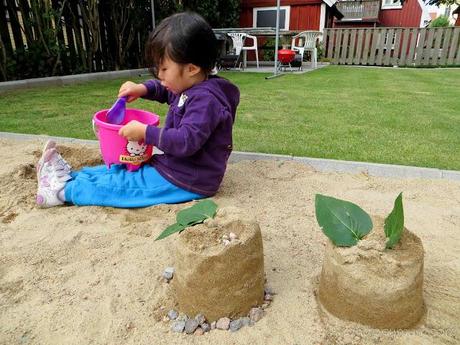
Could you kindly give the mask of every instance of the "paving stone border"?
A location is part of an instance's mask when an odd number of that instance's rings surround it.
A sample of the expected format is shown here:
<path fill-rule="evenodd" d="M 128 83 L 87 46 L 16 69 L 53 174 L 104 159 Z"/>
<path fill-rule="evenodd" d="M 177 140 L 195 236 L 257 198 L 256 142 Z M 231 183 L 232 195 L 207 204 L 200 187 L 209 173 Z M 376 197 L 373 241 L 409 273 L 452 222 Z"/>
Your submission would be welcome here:
<path fill-rule="evenodd" d="M 148 69 L 135 69 L 131 70 L 127 70 L 104 72 L 88 73 L 72 75 L 49 77 L 28 79 L 4 82 L 0 82 L 0 93 L 11 90 L 47 86 L 54 86 L 69 85 L 78 83 L 82 83 L 94 80 L 111 80 L 111 79 L 135 77 L 149 74 L 148 73 Z"/>
<path fill-rule="evenodd" d="M 268 154 L 233 151 L 230 157 L 230 162 L 232 163 L 244 160 L 264 160 L 295 161 L 307 165 L 318 171 L 325 172 L 340 172 L 356 174 L 364 173 L 373 176 L 400 178 L 442 179 L 449 180 L 460 181 L 460 171 L 397 165 L 361 162 L 314 158 L 285 155 Z M 53 137 L 41 135 L 35 135 L 0 132 L 0 139 L 27 140 L 43 140 L 52 138 L 58 142 L 63 142 L 80 144 L 95 145 L 99 143 L 95 140 L 86 140 L 62 137 Z"/>

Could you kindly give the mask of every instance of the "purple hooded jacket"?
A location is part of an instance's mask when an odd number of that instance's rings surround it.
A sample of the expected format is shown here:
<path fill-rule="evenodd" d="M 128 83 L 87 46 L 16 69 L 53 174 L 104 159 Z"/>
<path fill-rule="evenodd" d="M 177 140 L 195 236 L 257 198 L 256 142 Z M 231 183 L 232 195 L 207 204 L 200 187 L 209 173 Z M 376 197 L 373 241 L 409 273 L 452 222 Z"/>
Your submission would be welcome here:
<path fill-rule="evenodd" d="M 195 193 L 207 196 L 212 196 L 217 192 L 225 172 L 228 158 L 232 150 L 232 129 L 240 94 L 237 87 L 225 79 L 215 76 L 211 76 L 206 80 L 193 86 L 179 95 L 174 94 L 161 85 L 158 80 L 149 80 L 143 84 L 147 87 L 148 93 L 144 98 L 170 104 L 164 127 L 147 126 L 145 143 L 154 145 L 165 153 L 161 155 L 154 155 L 150 162 L 165 179 L 179 187 Z"/>

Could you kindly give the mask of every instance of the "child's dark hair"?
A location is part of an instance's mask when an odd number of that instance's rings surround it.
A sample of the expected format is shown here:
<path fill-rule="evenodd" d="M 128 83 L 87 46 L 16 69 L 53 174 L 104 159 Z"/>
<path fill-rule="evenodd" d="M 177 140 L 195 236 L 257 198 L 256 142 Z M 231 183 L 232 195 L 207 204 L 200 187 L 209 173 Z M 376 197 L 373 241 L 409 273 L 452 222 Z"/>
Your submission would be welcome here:
<path fill-rule="evenodd" d="M 197 14 L 192 12 L 183 12 L 175 14 L 164 19 L 150 35 L 146 45 L 146 60 L 150 67 L 150 71 L 155 75 L 159 65 L 164 57 L 166 56 L 176 63 L 183 64 L 191 63 L 201 68 L 208 75 L 216 64 L 217 54 L 217 41 L 211 27 L 204 18 Z"/>

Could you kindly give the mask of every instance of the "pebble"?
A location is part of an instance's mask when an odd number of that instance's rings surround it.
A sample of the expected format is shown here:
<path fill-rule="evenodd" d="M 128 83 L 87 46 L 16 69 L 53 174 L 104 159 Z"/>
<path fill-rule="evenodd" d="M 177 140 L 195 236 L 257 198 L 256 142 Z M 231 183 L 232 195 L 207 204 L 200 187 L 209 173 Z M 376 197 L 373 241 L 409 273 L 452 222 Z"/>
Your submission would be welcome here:
<path fill-rule="evenodd" d="M 211 325 L 205 322 L 200 325 L 201 329 L 205 332 L 209 332 L 211 329 Z"/>
<path fill-rule="evenodd" d="M 194 319 L 188 319 L 185 323 L 185 331 L 187 334 L 191 334 L 195 332 L 195 331 L 199 325 L 197 321 Z"/>
<path fill-rule="evenodd" d="M 174 274 L 174 267 L 166 267 L 163 273 L 163 277 L 167 280 L 168 280 L 168 281 L 172 279 Z"/>
<path fill-rule="evenodd" d="M 172 324 L 171 329 L 173 332 L 182 333 L 184 330 L 186 322 L 184 321 L 176 321 Z"/>
<path fill-rule="evenodd" d="M 252 308 L 250 311 L 249 316 L 252 322 L 258 322 L 263 316 L 263 309 L 259 308 Z"/>
<path fill-rule="evenodd" d="M 217 322 L 215 321 L 213 321 L 210 326 L 211 326 L 211 330 L 214 330 L 216 327 Z"/>
<path fill-rule="evenodd" d="M 231 320 L 229 318 L 225 317 L 223 318 L 221 318 L 217 321 L 216 326 L 217 329 L 226 330 L 228 331 Z"/>
<path fill-rule="evenodd" d="M 230 244 L 230 241 L 225 239 L 221 242 L 225 245 L 223 246 L 226 246 Z"/>
<path fill-rule="evenodd" d="M 184 322 L 188 320 L 189 319 L 187 315 L 185 314 L 180 314 L 178 318 L 176 319 L 179 321 L 184 321 Z"/>
<path fill-rule="evenodd" d="M 168 313 L 168 317 L 170 320 L 174 320 L 178 318 L 179 315 L 177 311 L 175 310 L 170 310 Z"/>
<path fill-rule="evenodd" d="M 205 323 L 206 320 L 204 315 L 203 314 L 199 314 L 195 316 L 195 320 L 197 321 L 199 325 L 203 325 L 201 324 Z"/>
<path fill-rule="evenodd" d="M 273 301 L 273 295 L 266 293 L 264 297 L 264 300 L 267 301 Z"/>
<path fill-rule="evenodd" d="M 229 328 L 231 332 L 235 332 L 239 330 L 242 326 L 242 322 L 241 319 L 238 319 L 231 321 L 229 325 Z"/>
<path fill-rule="evenodd" d="M 242 326 L 252 326 L 252 325 L 251 321 L 249 317 L 243 317 L 241 318 Z"/>
<path fill-rule="evenodd" d="M 229 234 L 230 240 L 234 240 L 238 239 L 238 236 L 234 233 L 232 232 Z"/>
<path fill-rule="evenodd" d="M 223 240 L 229 240 L 230 239 L 228 235 L 224 234 L 222 237 Z"/>
<path fill-rule="evenodd" d="M 273 289 L 269 286 L 265 286 L 264 291 L 265 294 L 272 295 L 272 296 L 276 294 Z"/>
<path fill-rule="evenodd" d="M 200 336 L 204 334 L 204 330 L 201 328 L 199 327 L 195 330 L 194 335 Z"/>

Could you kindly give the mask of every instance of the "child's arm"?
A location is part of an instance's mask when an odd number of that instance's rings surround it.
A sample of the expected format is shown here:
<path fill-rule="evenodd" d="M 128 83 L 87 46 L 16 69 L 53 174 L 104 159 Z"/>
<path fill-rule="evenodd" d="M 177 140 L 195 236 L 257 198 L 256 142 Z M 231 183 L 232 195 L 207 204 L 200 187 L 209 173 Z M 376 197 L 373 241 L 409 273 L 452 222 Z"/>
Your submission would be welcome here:
<path fill-rule="evenodd" d="M 158 80 L 149 80 L 145 82 L 140 84 L 134 83 L 130 81 L 123 83 L 119 90 L 118 97 L 127 97 L 127 102 L 131 102 L 141 97 L 143 98 L 157 101 L 161 103 L 166 103 L 170 104 L 173 98 L 173 94 L 164 87 L 161 84 Z"/>
<path fill-rule="evenodd" d="M 185 157 L 190 156 L 197 152 L 205 143 L 212 134 L 221 121 L 228 117 L 227 120 L 232 121 L 230 113 L 223 110 L 217 100 L 206 97 L 194 96 L 199 99 L 189 99 L 187 107 L 179 126 L 162 128 L 151 126 L 147 126 L 145 134 L 145 142 L 149 145 L 153 145 L 168 154 L 179 157 Z"/>

